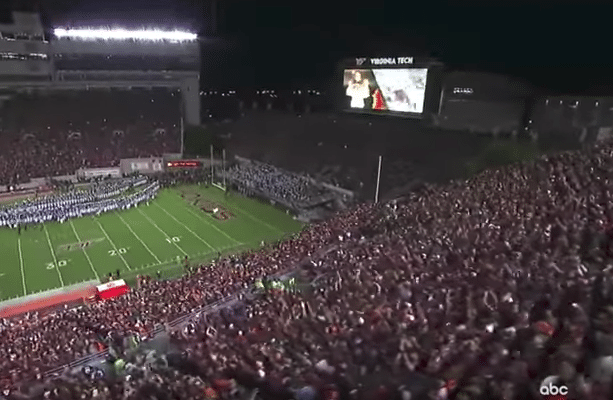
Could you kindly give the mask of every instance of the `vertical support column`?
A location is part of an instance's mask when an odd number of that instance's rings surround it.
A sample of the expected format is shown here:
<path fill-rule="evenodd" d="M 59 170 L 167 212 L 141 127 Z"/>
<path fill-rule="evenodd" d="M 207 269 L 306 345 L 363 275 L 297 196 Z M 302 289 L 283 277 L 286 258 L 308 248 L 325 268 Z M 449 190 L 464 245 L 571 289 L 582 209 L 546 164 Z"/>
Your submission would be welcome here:
<path fill-rule="evenodd" d="M 210 148 L 211 166 L 211 182 L 214 183 L 214 167 L 213 162 L 214 164 L 213 149 L 213 145 L 211 145 Z"/>
<path fill-rule="evenodd" d="M 226 179 L 225 166 L 225 162 L 226 154 L 225 149 L 222 149 L 222 170 L 223 184 L 224 190 L 226 190 L 227 192 Z"/>
<path fill-rule="evenodd" d="M 181 158 L 183 158 L 184 154 L 184 138 L 185 134 L 184 127 L 184 120 L 183 116 L 181 116 L 180 123 L 180 132 L 181 136 L 180 149 Z"/>
<path fill-rule="evenodd" d="M 192 77 L 182 79 L 181 86 L 181 92 L 184 105 L 184 116 L 186 124 L 196 126 L 200 125 L 201 120 L 200 117 L 200 106 L 199 83 L 199 75 L 197 73 Z"/>
<path fill-rule="evenodd" d="M 218 4 L 217 0 L 213 0 L 211 3 L 211 32 L 213 35 L 217 35 L 218 31 Z"/>

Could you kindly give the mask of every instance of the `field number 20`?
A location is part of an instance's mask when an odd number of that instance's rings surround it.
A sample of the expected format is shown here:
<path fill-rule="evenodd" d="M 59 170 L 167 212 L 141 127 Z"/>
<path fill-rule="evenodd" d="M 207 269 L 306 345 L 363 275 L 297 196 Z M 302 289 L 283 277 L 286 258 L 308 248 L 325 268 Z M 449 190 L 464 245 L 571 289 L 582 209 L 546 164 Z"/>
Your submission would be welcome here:
<path fill-rule="evenodd" d="M 166 238 L 166 241 L 169 243 L 173 243 L 180 242 L 180 238 L 178 237 L 174 237 L 170 238 Z"/>
<path fill-rule="evenodd" d="M 116 256 L 118 254 L 124 254 L 128 251 L 124 248 L 120 248 L 116 250 L 109 250 L 108 253 L 111 256 Z"/>
<path fill-rule="evenodd" d="M 67 265 L 67 261 L 65 260 L 61 260 L 57 262 L 57 264 L 59 267 L 63 267 Z M 46 267 L 49 271 L 50 270 L 55 268 L 55 263 L 48 263 Z"/>

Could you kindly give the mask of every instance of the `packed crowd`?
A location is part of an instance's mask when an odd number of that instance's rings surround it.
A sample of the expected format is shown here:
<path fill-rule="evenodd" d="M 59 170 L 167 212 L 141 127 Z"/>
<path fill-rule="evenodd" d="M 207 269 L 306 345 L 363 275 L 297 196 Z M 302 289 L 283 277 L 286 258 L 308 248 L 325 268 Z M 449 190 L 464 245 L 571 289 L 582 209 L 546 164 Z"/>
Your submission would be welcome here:
<path fill-rule="evenodd" d="M 151 200 L 156 196 L 160 186 L 158 182 L 152 181 L 145 177 L 139 175 L 116 180 L 104 181 L 93 184 L 88 190 L 73 190 L 67 193 L 26 200 L 18 204 L 0 207 L 0 227 L 7 226 L 14 228 L 19 228 L 24 225 L 33 224 L 40 224 L 45 222 L 54 221 L 64 222 L 68 219 L 115 210 L 124 210 L 135 206 L 142 202 Z"/>
<path fill-rule="evenodd" d="M 314 399 L 542 399 L 541 386 L 552 384 L 569 387 L 568 399 L 610 399 L 613 385 L 613 281 L 610 277 L 613 237 L 612 183 L 613 175 L 613 145 L 582 152 L 570 152 L 542 158 L 535 162 L 488 171 L 466 181 L 426 187 L 404 199 L 385 204 L 365 205 L 303 230 L 299 236 L 265 251 L 252 252 L 200 267 L 196 272 L 177 281 L 142 280 L 139 288 L 124 297 L 77 310 L 66 310 L 43 320 L 34 315 L 2 326 L 0 372 L 13 382 L 83 353 L 100 337 L 119 337 L 183 315 L 200 305 L 245 288 L 259 278 L 300 264 L 301 278 L 307 282 L 317 278 L 317 284 L 298 292 L 279 292 L 243 299 L 233 311 L 194 319 L 173 336 L 174 344 L 183 348 L 185 368 L 159 367 L 136 361 L 134 374 L 123 380 L 60 378 L 49 386 L 46 398 L 198 399 L 205 395 L 211 398 Z"/>
<path fill-rule="evenodd" d="M 89 91 L 69 93 L 52 93 L 36 95 L 17 95 L 5 102 L 0 112 L 0 136 L 7 145 L 0 148 L 0 185 L 12 186 L 29 182 L 31 178 L 70 175 L 80 168 L 117 166 L 121 158 L 160 156 L 165 153 L 179 152 L 180 143 L 180 93 L 165 91 Z"/>
<path fill-rule="evenodd" d="M 85 308 L 64 310 L 50 316 L 40 317 L 37 313 L 15 321 L 5 321 L 0 342 L 0 388 L 9 390 L 19 384 L 30 381 L 42 372 L 52 369 L 107 345 L 110 337 L 114 338 L 138 332 L 144 339 L 157 323 L 168 322 L 187 314 L 196 307 L 216 301 L 247 287 L 259 276 L 271 274 L 298 262 L 309 254 L 313 254 L 318 248 L 358 223 L 357 214 L 340 220 L 334 219 L 314 230 L 305 231 L 300 237 L 283 243 L 273 252 L 249 252 L 238 258 L 234 257 L 222 260 L 215 264 L 203 266 L 194 274 L 173 281 L 158 281 L 143 276 L 139 281 L 139 285 L 127 295 L 114 300 L 94 304 Z M 234 265 L 239 263 L 245 267 L 235 270 Z"/>
<path fill-rule="evenodd" d="M 247 195 L 262 195 L 273 200 L 282 201 L 299 207 L 310 202 L 326 193 L 324 189 L 314 184 L 307 178 L 276 167 L 268 164 L 258 163 L 253 162 L 249 164 L 243 163 L 237 163 L 227 170 L 227 178 L 236 188 L 240 192 Z"/>
<path fill-rule="evenodd" d="M 155 176 L 163 187 L 169 187 L 178 185 L 210 183 L 211 179 L 211 175 L 208 169 L 202 169 L 190 169 L 175 171 L 166 171 Z"/>

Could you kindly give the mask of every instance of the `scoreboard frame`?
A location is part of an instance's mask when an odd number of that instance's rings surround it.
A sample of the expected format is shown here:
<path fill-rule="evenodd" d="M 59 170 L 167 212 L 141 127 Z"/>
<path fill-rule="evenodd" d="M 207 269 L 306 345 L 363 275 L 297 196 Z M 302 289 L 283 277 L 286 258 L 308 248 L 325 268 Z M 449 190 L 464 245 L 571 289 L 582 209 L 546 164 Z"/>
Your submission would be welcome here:
<path fill-rule="evenodd" d="M 444 64 L 435 59 L 419 57 L 400 56 L 398 57 L 359 57 L 347 58 L 338 63 L 332 90 L 337 110 L 349 114 L 371 117 L 388 117 L 408 119 L 423 119 L 429 116 L 438 114 L 440 103 Z M 388 110 L 382 111 L 351 108 L 347 105 L 348 99 L 345 89 L 344 82 L 345 70 L 362 69 L 366 70 L 379 69 L 427 69 L 423 108 L 421 113 Z"/>

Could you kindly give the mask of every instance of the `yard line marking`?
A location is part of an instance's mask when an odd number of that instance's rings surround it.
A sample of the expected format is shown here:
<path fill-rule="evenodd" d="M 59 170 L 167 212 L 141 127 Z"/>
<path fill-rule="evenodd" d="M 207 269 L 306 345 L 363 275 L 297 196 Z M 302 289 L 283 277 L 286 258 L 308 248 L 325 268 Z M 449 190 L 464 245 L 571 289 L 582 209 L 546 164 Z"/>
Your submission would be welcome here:
<path fill-rule="evenodd" d="M 97 272 L 94 267 L 92 262 L 84 247 L 81 247 L 82 250 L 90 266 L 90 267 L 96 278 L 96 279 L 100 280 L 100 278 Z M 69 219 L 70 226 L 71 226 L 75 236 L 79 242 L 79 243 L 83 243 L 82 242 L 76 230 L 72 221 L 72 219 Z"/>
<path fill-rule="evenodd" d="M 236 243 L 241 244 L 243 244 L 242 243 L 233 238 L 223 231 L 218 228 L 213 224 L 201 216 L 194 212 L 188 208 L 185 209 L 193 215 L 200 219 L 208 225 L 229 239 Z"/>
<path fill-rule="evenodd" d="M 94 219 L 99 226 L 109 242 L 113 247 L 117 255 L 121 258 L 125 265 L 128 270 L 131 271 L 131 269 L 127 262 L 123 256 L 118 250 L 118 249 L 110 238 L 106 231 L 98 220 L 99 219 L 94 218 Z"/>
<path fill-rule="evenodd" d="M 23 290 L 25 296 L 27 293 L 26 285 L 25 281 L 24 264 L 22 253 L 21 244 L 21 240 L 22 239 L 18 238 L 18 249 L 20 261 L 20 265 L 22 280 Z"/>
<path fill-rule="evenodd" d="M 166 239 L 170 239 L 170 236 L 165 232 L 152 220 L 139 208 L 136 209 L 140 213 L 166 237 Z M 171 240 L 170 240 L 185 256 L 189 256 L 177 243 Z"/>
<path fill-rule="evenodd" d="M 145 243 L 133 230 L 126 222 L 121 216 L 118 212 L 116 214 L 126 226 L 130 231 L 141 243 L 146 249 L 155 259 L 159 264 L 161 262 L 158 258 L 149 248 Z"/>
<path fill-rule="evenodd" d="M 53 250 L 49 235 L 46 226 L 46 224 L 43 224 L 43 228 L 45 232 L 48 244 L 55 264 L 55 268 L 58 274 L 62 287 L 65 287 L 64 283 L 59 267 L 58 261 L 55 254 L 54 250 Z"/>
<path fill-rule="evenodd" d="M 202 257 L 210 255 L 220 251 L 223 251 L 242 247 L 245 245 L 243 244 L 236 244 L 238 245 L 234 245 L 221 248 L 211 251 L 196 254 L 192 254 L 191 258 L 202 256 Z M 175 264 L 177 260 L 172 259 L 156 264 L 148 264 L 140 269 L 141 270 L 156 267 L 162 266 L 170 264 L 174 264 Z M 174 265 L 173 268 L 177 266 L 175 265 Z"/>
<path fill-rule="evenodd" d="M 214 251 L 215 251 L 215 248 L 199 236 L 187 226 L 177 219 L 162 207 L 156 202 L 152 203 L 155 205 L 163 211 L 178 223 L 182 225 L 184 227 L 191 233 L 206 245 Z"/>
<path fill-rule="evenodd" d="M 263 221 L 256 217 L 252 215 L 248 212 L 244 210 L 233 202 L 232 201 L 232 206 L 237 209 L 241 212 L 246 215 L 253 220 L 262 224 L 279 233 L 285 233 L 285 232 L 267 223 L 267 222 Z"/>

